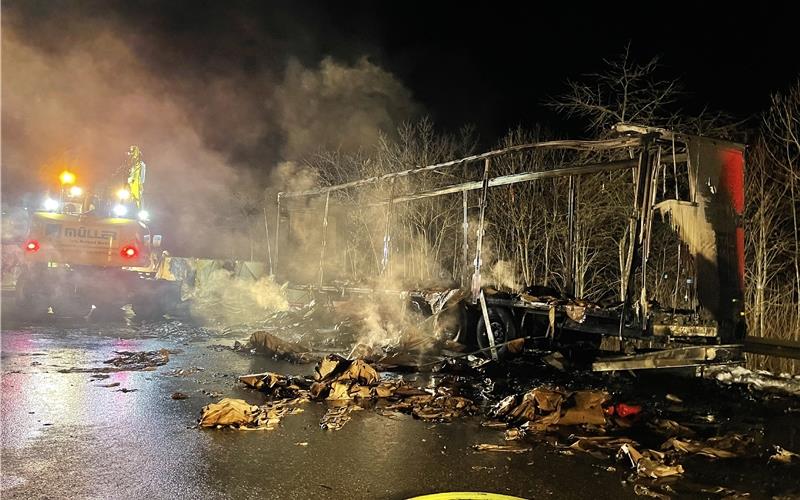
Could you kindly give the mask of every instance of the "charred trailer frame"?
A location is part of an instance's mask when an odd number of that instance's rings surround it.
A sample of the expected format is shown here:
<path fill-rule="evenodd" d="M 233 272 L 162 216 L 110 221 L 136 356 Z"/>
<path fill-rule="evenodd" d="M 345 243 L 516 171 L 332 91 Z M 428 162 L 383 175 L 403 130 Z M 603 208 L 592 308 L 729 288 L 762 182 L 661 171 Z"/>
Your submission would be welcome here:
<path fill-rule="evenodd" d="M 615 138 L 597 141 L 568 140 L 524 144 L 454 160 L 311 190 L 279 193 L 277 199 L 277 226 L 273 259 L 276 274 L 279 270 L 281 224 L 295 210 L 309 211 L 308 207 L 290 207 L 290 201 L 319 197 L 325 200 L 319 226 L 322 238 L 318 279 L 297 288 L 318 293 L 393 293 L 431 303 L 431 313 L 437 315 L 449 308 L 440 304 L 432 306 L 430 290 L 389 290 L 366 287 L 338 286 L 325 280 L 324 267 L 332 193 L 390 182 L 389 199 L 371 202 L 369 206 L 385 206 L 389 215 L 395 205 L 423 199 L 462 193 L 464 211 L 463 262 L 471 268 L 460 292 L 450 297 L 469 297 L 459 306 L 461 330 L 494 357 L 502 356 L 506 342 L 516 337 L 527 337 L 554 349 L 589 345 L 592 349 L 594 370 L 641 369 L 741 362 L 745 328 L 743 305 L 744 289 L 744 145 L 639 125 L 619 124 L 614 127 Z M 569 274 L 564 296 L 543 298 L 527 293 L 504 293 L 485 286 L 482 277 L 483 242 L 489 189 L 496 187 L 556 178 L 569 178 L 567 210 L 569 245 L 574 245 L 576 206 L 576 194 L 582 175 L 631 170 L 634 196 L 629 218 L 630 232 L 622 274 L 625 290 L 620 305 L 601 306 L 574 297 L 575 270 L 574 253 L 570 248 Z M 646 269 L 650 260 L 653 222 L 658 215 L 668 220 L 693 261 L 696 292 L 693 310 L 660 307 L 649 300 Z M 492 177 L 492 161 L 503 156 L 536 149 L 575 151 L 602 156 L 603 160 L 553 166 L 536 165 L 527 171 Z M 479 168 L 480 179 L 420 191 L 400 192 L 395 188 L 395 180 L 455 166 Z M 478 218 L 473 260 L 468 254 L 467 192 L 479 191 Z M 657 182 L 667 168 L 676 173 L 675 197 L 658 196 Z M 382 270 L 391 258 L 391 217 L 387 215 L 383 245 Z M 687 180 L 684 192 L 679 192 L 676 181 L 679 170 Z"/>

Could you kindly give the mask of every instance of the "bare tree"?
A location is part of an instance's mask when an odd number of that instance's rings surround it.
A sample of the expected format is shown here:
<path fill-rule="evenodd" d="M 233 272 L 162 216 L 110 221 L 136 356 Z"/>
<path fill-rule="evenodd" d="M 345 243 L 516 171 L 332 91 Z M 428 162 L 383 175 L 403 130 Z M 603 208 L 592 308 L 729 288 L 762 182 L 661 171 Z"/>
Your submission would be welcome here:
<path fill-rule="evenodd" d="M 605 60 L 606 68 L 605 72 L 588 74 L 580 81 L 567 81 L 568 91 L 548 102 L 551 107 L 567 116 L 581 119 L 585 124 L 588 131 L 595 135 L 606 135 L 614 124 L 620 122 L 641 123 L 656 126 L 666 126 L 670 120 L 670 109 L 678 100 L 681 94 L 680 86 L 677 79 L 660 79 L 657 74 L 660 67 L 658 57 L 653 58 L 643 64 L 639 64 L 632 60 L 629 44 L 620 56 L 614 59 Z"/>
<path fill-rule="evenodd" d="M 764 135 L 769 144 L 766 150 L 771 161 L 777 168 L 773 170 L 777 181 L 784 184 L 788 189 L 788 209 L 791 215 L 792 240 L 792 256 L 794 275 L 794 290 L 800 292 L 800 235 L 798 219 L 798 188 L 797 184 L 800 179 L 800 79 L 793 87 L 783 94 L 777 94 L 772 97 L 772 106 L 764 121 Z M 800 317 L 800 301 L 798 301 L 796 314 Z"/>
<path fill-rule="evenodd" d="M 799 206 L 800 156 L 800 79 L 790 89 L 771 98 L 771 107 L 763 117 L 761 136 L 749 157 L 747 211 L 748 288 L 747 293 L 750 331 L 761 336 L 796 340 L 800 338 L 800 236 Z M 754 357 L 752 364 L 756 367 L 782 371 L 797 372 L 798 364 L 788 360 Z"/>
<path fill-rule="evenodd" d="M 757 143 L 749 156 L 746 183 L 746 199 L 758 201 L 748 203 L 746 215 L 748 230 L 746 241 L 747 261 L 747 303 L 749 307 L 750 333 L 759 336 L 769 336 L 768 322 L 772 323 L 768 313 L 777 305 L 773 299 L 781 295 L 780 288 L 786 283 L 780 283 L 780 277 L 785 275 L 792 267 L 785 257 L 787 250 L 784 227 L 786 222 L 786 213 L 783 208 L 787 186 L 771 179 L 769 171 L 772 166 L 763 140 Z"/>

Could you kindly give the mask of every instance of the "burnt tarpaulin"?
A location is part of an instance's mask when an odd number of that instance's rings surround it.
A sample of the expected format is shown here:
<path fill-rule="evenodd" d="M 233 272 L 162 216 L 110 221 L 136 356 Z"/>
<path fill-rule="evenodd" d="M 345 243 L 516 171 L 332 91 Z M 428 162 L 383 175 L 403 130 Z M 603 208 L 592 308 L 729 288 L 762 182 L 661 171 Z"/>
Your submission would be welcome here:
<path fill-rule="evenodd" d="M 737 144 L 690 136 L 685 139 L 688 148 L 690 201 L 668 200 L 660 203 L 656 208 L 663 213 L 669 213 L 673 225 L 682 241 L 686 243 L 695 263 L 698 302 L 718 323 L 721 336 L 726 340 L 739 340 L 745 331 L 740 327 L 744 284 L 744 234 L 741 220 L 744 208 L 744 147 Z"/>

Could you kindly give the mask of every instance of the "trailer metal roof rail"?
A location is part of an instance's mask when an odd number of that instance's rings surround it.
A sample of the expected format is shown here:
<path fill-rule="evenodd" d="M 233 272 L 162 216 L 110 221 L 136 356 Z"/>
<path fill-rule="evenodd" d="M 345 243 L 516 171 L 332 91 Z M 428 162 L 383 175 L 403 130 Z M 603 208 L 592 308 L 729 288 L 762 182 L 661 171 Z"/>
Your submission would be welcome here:
<path fill-rule="evenodd" d="M 641 145 L 642 141 L 641 137 L 622 137 L 612 139 L 592 141 L 586 140 L 569 140 L 549 141 L 512 146 L 445 162 L 424 166 L 419 166 L 405 170 L 330 186 L 300 191 L 278 192 L 278 199 L 320 195 L 332 192 L 361 186 L 369 184 L 436 170 L 446 167 L 469 163 L 516 152 L 538 149 L 570 149 L 584 151 L 599 151 L 628 148 Z"/>

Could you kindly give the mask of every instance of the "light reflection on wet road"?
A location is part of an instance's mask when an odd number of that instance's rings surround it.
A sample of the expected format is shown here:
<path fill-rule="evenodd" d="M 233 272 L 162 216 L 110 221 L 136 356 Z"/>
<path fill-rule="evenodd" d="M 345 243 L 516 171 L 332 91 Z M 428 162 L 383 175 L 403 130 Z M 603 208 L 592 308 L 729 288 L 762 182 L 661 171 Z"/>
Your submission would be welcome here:
<path fill-rule="evenodd" d="M 223 397 L 239 397 L 257 405 L 263 401 L 261 394 L 238 387 L 235 376 L 267 369 L 285 373 L 310 373 L 313 365 L 294 365 L 207 347 L 213 344 L 232 345 L 234 338 L 211 338 L 190 327 L 172 324 L 169 328 L 110 325 L 88 328 L 47 326 L 4 329 L 2 337 L 2 498 L 68 497 L 73 498 L 239 498 L 249 496 L 272 498 L 400 498 L 439 491 L 489 491 L 531 498 L 633 498 L 633 488 L 623 486 L 624 473 L 605 471 L 607 464 L 583 455 L 564 456 L 542 445 L 523 455 L 472 453 L 470 446 L 477 443 L 502 443 L 502 433 L 480 427 L 477 418 L 448 424 L 425 423 L 408 417 L 388 418 L 369 411 L 354 412 L 352 421 L 338 432 L 321 431 L 318 424 L 326 406 L 309 402 L 303 414 L 286 417 L 277 431 L 202 431 L 194 427 L 202 406 Z M 59 369 L 100 366 L 118 350 L 141 351 L 162 348 L 182 350 L 155 371 L 109 373 L 108 379 L 92 380 L 90 373 L 58 373 Z M 171 376 L 172 370 L 200 367 L 204 369 L 188 376 Z M 171 400 L 176 390 L 189 395 L 187 400 Z M 119 386 L 101 387 L 118 381 Z"/>

